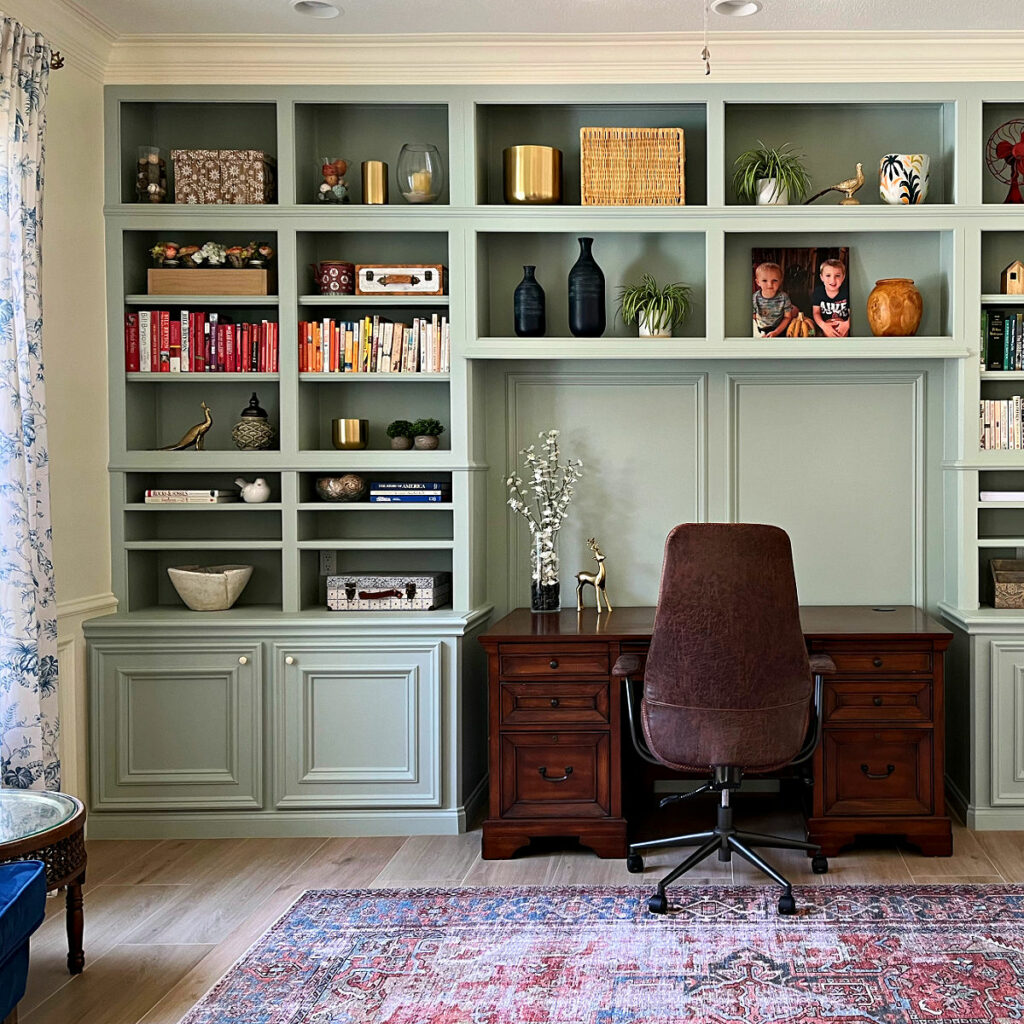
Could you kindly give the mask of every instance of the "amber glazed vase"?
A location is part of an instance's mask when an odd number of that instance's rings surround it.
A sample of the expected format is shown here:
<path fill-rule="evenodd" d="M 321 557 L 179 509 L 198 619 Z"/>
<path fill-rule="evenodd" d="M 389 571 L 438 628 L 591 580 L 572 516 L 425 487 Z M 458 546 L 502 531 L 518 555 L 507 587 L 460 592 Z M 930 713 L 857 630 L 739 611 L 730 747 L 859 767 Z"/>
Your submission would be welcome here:
<path fill-rule="evenodd" d="M 915 334 L 921 321 L 923 309 L 922 297 L 911 279 L 901 278 L 879 279 L 867 299 L 867 316 L 871 332 L 876 336 L 911 336 Z"/>

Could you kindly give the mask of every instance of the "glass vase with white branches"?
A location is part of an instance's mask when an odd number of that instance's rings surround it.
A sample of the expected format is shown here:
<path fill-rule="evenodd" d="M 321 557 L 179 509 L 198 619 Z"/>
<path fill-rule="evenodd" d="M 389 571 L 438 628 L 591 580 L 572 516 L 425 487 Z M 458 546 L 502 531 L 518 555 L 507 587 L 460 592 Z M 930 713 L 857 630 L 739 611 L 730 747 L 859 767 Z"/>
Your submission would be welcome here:
<path fill-rule="evenodd" d="M 559 531 L 567 515 L 575 485 L 583 473 L 583 460 L 568 460 L 562 464 L 559 443 L 559 431 L 553 429 L 539 433 L 540 452 L 534 444 L 520 450 L 525 478 L 514 474 L 507 477 L 506 482 L 509 491 L 508 506 L 526 519 L 531 536 L 531 611 L 557 611 L 560 607 L 559 563 L 557 543 Z"/>

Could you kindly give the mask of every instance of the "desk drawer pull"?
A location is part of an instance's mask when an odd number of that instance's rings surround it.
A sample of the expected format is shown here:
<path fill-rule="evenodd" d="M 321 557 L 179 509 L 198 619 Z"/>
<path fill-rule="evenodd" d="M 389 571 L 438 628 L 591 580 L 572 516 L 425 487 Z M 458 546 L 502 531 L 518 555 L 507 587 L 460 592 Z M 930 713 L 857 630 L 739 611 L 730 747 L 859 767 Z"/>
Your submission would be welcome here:
<path fill-rule="evenodd" d="M 878 657 L 874 657 L 872 664 L 876 667 L 882 667 L 883 663 L 883 659 Z"/>
<path fill-rule="evenodd" d="M 880 696 L 875 696 L 872 701 L 873 705 L 880 708 L 883 704 L 883 698 Z"/>
<path fill-rule="evenodd" d="M 551 659 L 549 662 L 549 666 L 553 671 L 559 667 L 559 663 L 557 659 Z"/>
<path fill-rule="evenodd" d="M 560 700 L 556 697 L 557 698 L 551 698 L 550 703 L 551 708 L 557 708 L 560 704 Z"/>
<path fill-rule="evenodd" d="M 548 776 L 546 766 L 540 766 L 538 770 L 542 778 L 546 781 L 552 783 L 559 783 L 567 781 L 570 776 L 573 772 L 572 766 L 567 766 L 564 770 L 564 774 L 559 777 L 552 777 Z"/>
<path fill-rule="evenodd" d="M 870 772 L 867 764 L 861 764 L 860 769 L 867 779 L 879 780 L 888 778 L 895 770 L 895 765 L 891 764 L 887 764 L 885 772 L 879 773 L 874 773 Z"/>

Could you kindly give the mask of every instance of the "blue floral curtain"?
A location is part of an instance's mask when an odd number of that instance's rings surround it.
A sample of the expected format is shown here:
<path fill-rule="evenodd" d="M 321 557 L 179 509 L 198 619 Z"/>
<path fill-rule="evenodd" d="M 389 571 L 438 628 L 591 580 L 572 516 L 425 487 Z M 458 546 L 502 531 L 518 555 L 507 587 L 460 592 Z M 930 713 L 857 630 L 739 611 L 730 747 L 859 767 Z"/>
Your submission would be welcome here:
<path fill-rule="evenodd" d="M 47 446 L 41 343 L 42 315 L 40 285 L 45 108 L 51 50 L 43 39 L 9 18 L 0 16 L 0 784 L 19 788 L 59 788 L 57 688 L 58 675 L 55 587 L 52 559 Z"/>

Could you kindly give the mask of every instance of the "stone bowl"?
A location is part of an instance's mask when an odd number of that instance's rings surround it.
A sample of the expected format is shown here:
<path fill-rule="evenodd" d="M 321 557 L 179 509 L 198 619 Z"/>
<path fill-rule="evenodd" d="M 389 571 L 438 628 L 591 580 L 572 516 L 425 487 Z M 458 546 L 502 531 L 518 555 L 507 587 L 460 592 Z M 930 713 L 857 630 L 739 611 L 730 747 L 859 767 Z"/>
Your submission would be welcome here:
<path fill-rule="evenodd" d="M 210 566 L 188 565 L 176 567 L 168 567 L 167 572 L 176 591 L 183 601 L 190 609 L 198 611 L 210 611 L 225 610 L 233 606 L 251 577 L 254 567 L 250 565 L 224 565 Z"/>

